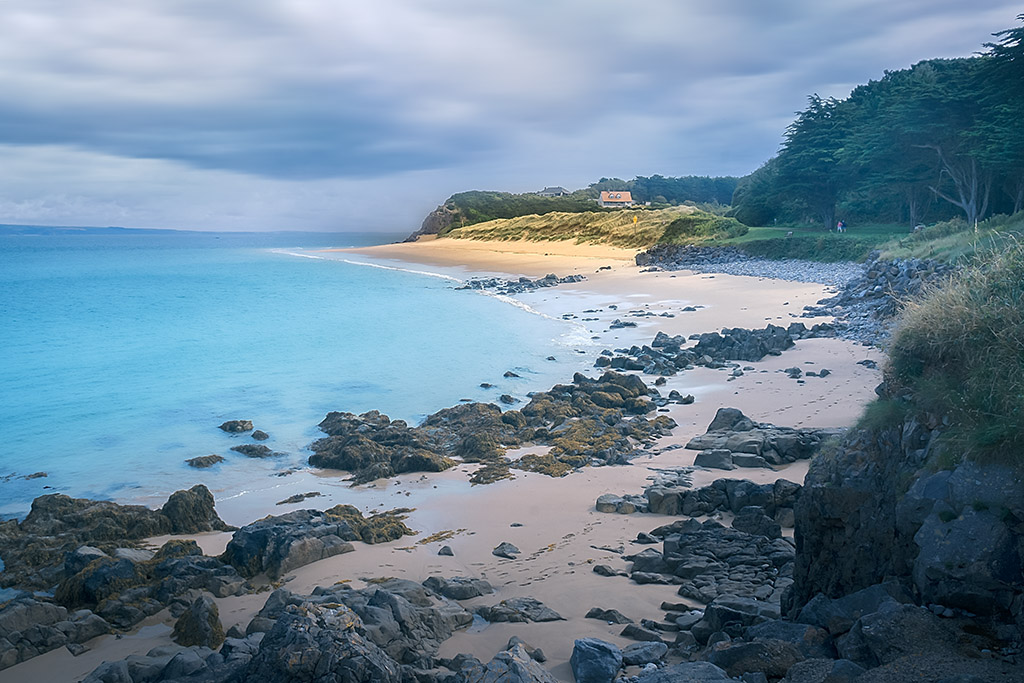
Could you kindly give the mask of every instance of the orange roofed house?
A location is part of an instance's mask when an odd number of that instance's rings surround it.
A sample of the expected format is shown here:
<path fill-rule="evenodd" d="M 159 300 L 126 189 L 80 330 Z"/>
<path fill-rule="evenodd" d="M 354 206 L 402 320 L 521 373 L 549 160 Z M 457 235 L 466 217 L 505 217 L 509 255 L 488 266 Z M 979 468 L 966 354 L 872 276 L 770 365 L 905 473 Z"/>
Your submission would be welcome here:
<path fill-rule="evenodd" d="M 634 206 L 635 203 L 631 196 L 631 192 L 625 191 L 601 191 L 600 197 L 598 201 L 599 206 L 606 208 L 622 208 Z"/>

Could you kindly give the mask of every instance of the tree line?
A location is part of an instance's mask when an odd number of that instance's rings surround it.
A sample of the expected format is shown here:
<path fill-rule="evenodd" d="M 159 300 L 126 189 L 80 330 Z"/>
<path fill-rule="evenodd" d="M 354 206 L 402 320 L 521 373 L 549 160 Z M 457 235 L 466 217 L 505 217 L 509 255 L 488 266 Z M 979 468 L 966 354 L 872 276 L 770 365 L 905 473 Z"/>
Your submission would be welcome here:
<path fill-rule="evenodd" d="M 864 222 L 906 222 L 911 226 L 961 215 L 970 225 L 996 213 L 1013 214 L 1024 209 L 1024 27 L 994 33 L 998 41 L 984 44 L 985 52 L 970 58 L 926 60 L 902 70 L 886 72 L 882 79 L 856 87 L 846 99 L 810 97 L 808 106 L 787 129 L 780 153 L 739 182 L 732 199 L 734 217 L 751 226 L 816 221 L 830 229 L 841 216 Z"/>

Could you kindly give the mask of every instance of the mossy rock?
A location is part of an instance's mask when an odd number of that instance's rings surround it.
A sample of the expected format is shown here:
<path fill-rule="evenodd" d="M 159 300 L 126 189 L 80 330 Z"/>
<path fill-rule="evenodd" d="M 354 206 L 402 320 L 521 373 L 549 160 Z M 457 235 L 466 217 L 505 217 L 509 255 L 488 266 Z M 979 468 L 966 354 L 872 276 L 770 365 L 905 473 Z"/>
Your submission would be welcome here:
<path fill-rule="evenodd" d="M 491 434 L 485 433 L 481 434 L 476 433 L 465 436 L 455 451 L 455 455 L 461 457 L 464 462 L 485 462 L 499 460 L 503 458 L 505 450 Z"/>
<path fill-rule="evenodd" d="M 404 524 L 407 514 L 413 510 L 406 508 L 399 508 L 365 518 L 360 510 L 354 506 L 341 504 L 327 510 L 324 514 L 345 522 L 358 534 L 363 542 L 370 544 L 386 542 L 398 539 L 405 535 L 416 535 L 414 531 Z"/>
<path fill-rule="evenodd" d="M 175 623 L 172 638 L 178 644 L 186 647 L 201 646 L 213 649 L 218 649 L 225 639 L 224 629 L 219 618 L 219 610 L 215 602 L 209 596 L 200 596 L 189 607 Z"/>
<path fill-rule="evenodd" d="M 531 454 L 526 455 L 512 463 L 512 467 L 526 471 L 534 472 L 557 478 L 565 476 L 572 472 L 575 468 L 571 465 L 556 458 L 550 454 L 541 455 Z"/>
<path fill-rule="evenodd" d="M 598 406 L 606 408 L 621 408 L 625 403 L 624 399 L 617 393 L 612 393 L 601 391 L 596 391 L 590 394 L 590 399 Z"/>
<path fill-rule="evenodd" d="M 476 471 L 470 478 L 470 482 L 475 485 L 480 484 L 490 484 L 505 479 L 513 478 L 508 463 L 504 461 L 488 463 Z"/>

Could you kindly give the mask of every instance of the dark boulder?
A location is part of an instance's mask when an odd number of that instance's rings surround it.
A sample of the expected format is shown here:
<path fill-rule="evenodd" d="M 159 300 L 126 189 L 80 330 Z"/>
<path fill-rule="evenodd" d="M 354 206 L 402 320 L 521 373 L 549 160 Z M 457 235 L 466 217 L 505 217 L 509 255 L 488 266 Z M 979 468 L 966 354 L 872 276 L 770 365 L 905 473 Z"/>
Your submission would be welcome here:
<path fill-rule="evenodd" d="M 212 531 L 226 531 L 234 529 L 223 522 L 214 509 L 215 500 L 212 494 L 206 486 L 199 484 L 188 490 L 182 490 L 172 493 L 160 511 L 164 515 L 170 520 L 172 533 L 179 534 L 188 534 Z"/>
<path fill-rule="evenodd" d="M 594 638 L 585 638 L 575 640 L 570 662 L 574 678 L 577 683 L 611 683 L 616 676 L 623 663 L 623 656 L 621 650 L 613 644 Z"/>
<path fill-rule="evenodd" d="M 291 570 L 322 559 L 355 550 L 349 541 L 360 540 L 358 536 L 348 523 L 316 510 L 298 510 L 279 516 L 270 516 L 243 527 L 234 533 L 221 558 L 225 562 L 234 566 L 243 577 L 252 578 L 263 571 L 274 580 Z"/>
<path fill-rule="evenodd" d="M 220 620 L 218 607 L 212 599 L 206 596 L 199 596 L 177 620 L 173 630 L 172 639 L 179 644 L 186 647 L 195 646 L 204 646 L 217 650 L 224 641 L 225 637 L 223 627 Z"/>
<path fill-rule="evenodd" d="M 254 426 L 251 420 L 230 420 L 221 424 L 219 428 L 224 431 L 230 433 L 241 433 L 253 430 Z"/>

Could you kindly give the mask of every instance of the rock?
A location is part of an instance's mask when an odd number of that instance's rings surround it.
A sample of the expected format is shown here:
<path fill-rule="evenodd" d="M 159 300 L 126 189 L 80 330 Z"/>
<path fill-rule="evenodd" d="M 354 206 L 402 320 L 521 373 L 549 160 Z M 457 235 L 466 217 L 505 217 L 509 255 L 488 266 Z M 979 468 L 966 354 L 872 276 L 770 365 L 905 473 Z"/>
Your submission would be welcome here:
<path fill-rule="evenodd" d="M 440 556 L 454 556 L 454 553 L 451 547 L 447 545 L 442 545 L 439 549 L 437 553 Z"/>
<path fill-rule="evenodd" d="M 298 510 L 283 515 L 266 517 L 236 531 L 220 559 L 235 567 L 243 577 L 250 578 L 264 571 L 272 579 L 276 579 L 292 569 L 339 554 L 353 551 L 354 547 L 348 541 L 359 540 L 359 536 L 347 522 L 315 510 Z"/>
<path fill-rule="evenodd" d="M 836 654 L 827 630 L 817 627 L 780 620 L 769 620 L 747 628 L 744 635 L 747 640 L 776 640 L 788 642 L 796 646 L 802 657 L 810 659 L 815 658 L 834 658 Z"/>
<path fill-rule="evenodd" d="M 319 497 L 323 494 L 319 492 L 309 492 L 305 493 L 295 494 L 287 498 L 277 502 L 276 505 L 283 505 L 300 503 L 307 499 L 315 497 Z"/>
<path fill-rule="evenodd" d="M 231 433 L 241 433 L 253 430 L 254 426 L 251 420 L 230 420 L 221 424 L 219 427 L 223 431 Z"/>
<path fill-rule="evenodd" d="M 848 660 L 836 660 L 820 658 L 815 658 L 799 662 L 789 669 L 784 680 L 787 683 L 854 683 L 860 675 L 866 672 L 864 668 Z"/>
<path fill-rule="evenodd" d="M 625 665 L 636 666 L 643 666 L 650 663 L 659 661 L 664 658 L 668 651 L 668 647 L 665 643 L 659 642 L 642 642 L 629 645 L 622 652 L 622 660 Z"/>
<path fill-rule="evenodd" d="M 484 606 L 476 608 L 474 612 L 490 623 L 504 622 L 520 623 L 531 622 L 540 622 L 564 620 L 558 613 L 545 606 L 539 601 L 533 598 L 525 597 L 516 597 L 501 601 L 496 605 L 489 607 Z"/>
<path fill-rule="evenodd" d="M 747 506 L 742 508 L 732 522 L 733 528 L 746 533 L 763 536 L 770 539 L 781 538 L 781 526 L 775 521 L 764 513 L 764 508 L 757 506 Z"/>
<path fill-rule="evenodd" d="M 530 645 L 517 636 L 512 636 L 509 640 L 505 649 L 510 650 L 517 646 L 521 646 L 534 661 L 541 663 L 547 662 L 547 657 L 540 648 L 536 648 Z"/>
<path fill-rule="evenodd" d="M 878 612 L 862 616 L 847 633 L 837 640 L 836 646 L 840 656 L 867 668 L 887 664 L 905 656 L 923 657 L 953 651 L 956 646 L 956 637 L 949 627 L 925 608 L 886 602 Z"/>
<path fill-rule="evenodd" d="M 66 576 L 73 576 L 97 559 L 110 557 L 100 549 L 91 546 L 82 546 L 67 555 L 64 561 L 63 568 Z"/>
<path fill-rule="evenodd" d="M 401 674 L 399 665 L 376 645 L 360 634 L 363 625 L 359 617 L 345 605 L 329 606 L 305 603 L 300 607 L 289 605 L 260 643 L 259 650 L 245 669 L 245 680 L 261 681 L 298 680 L 333 682 L 400 683 Z"/>
<path fill-rule="evenodd" d="M 267 446 L 260 444 L 241 444 L 243 445 L 234 446 L 229 449 L 251 458 L 264 458 L 281 456 L 283 454 L 271 451 Z"/>
<path fill-rule="evenodd" d="M 176 622 L 173 630 L 172 639 L 179 644 L 187 647 L 194 646 L 202 646 L 217 650 L 224 641 L 225 637 L 222 625 L 220 621 L 218 608 L 212 599 L 206 596 L 199 596 Z"/>
<path fill-rule="evenodd" d="M 454 577 L 446 579 L 438 576 L 431 576 L 422 583 L 427 589 L 437 594 L 451 599 L 460 600 L 470 599 L 494 592 L 493 588 L 490 583 L 482 579 L 477 579 L 466 577 Z"/>
<path fill-rule="evenodd" d="M 214 454 L 196 457 L 186 460 L 186 463 L 193 468 L 202 469 L 207 468 L 224 461 L 224 457 Z"/>
<path fill-rule="evenodd" d="M 623 637 L 640 641 L 661 642 L 661 635 L 653 631 L 634 624 L 627 624 L 620 634 Z"/>
<path fill-rule="evenodd" d="M 611 683 L 616 676 L 623 663 L 623 655 L 618 647 L 610 643 L 594 638 L 585 638 L 575 640 L 570 662 L 574 678 L 577 683 Z"/>
<path fill-rule="evenodd" d="M 503 542 L 492 550 L 492 554 L 496 556 L 508 559 L 517 559 L 516 555 L 521 552 L 517 547 L 510 543 L 506 542 Z"/>
<path fill-rule="evenodd" d="M 499 653 L 485 666 L 481 665 L 477 662 L 471 663 L 460 671 L 456 679 L 457 683 L 544 683 L 557 683 L 557 680 L 533 659 L 522 645 L 517 644 L 507 650 Z"/>
<path fill-rule="evenodd" d="M 699 452 L 694 461 L 695 466 L 726 470 L 731 470 L 737 467 L 734 465 L 731 451 L 724 449 L 710 449 Z"/>
<path fill-rule="evenodd" d="M 160 511 L 164 515 L 170 520 L 172 533 L 179 534 L 186 534 L 210 531 L 225 531 L 234 529 L 223 522 L 217 514 L 214 508 L 214 499 L 212 494 L 206 486 L 199 484 L 186 491 L 177 491 L 172 493 Z"/>
<path fill-rule="evenodd" d="M 706 682 L 721 683 L 735 683 L 724 670 L 708 662 L 684 662 L 673 666 L 641 674 L 636 678 L 636 683 L 702 683 Z"/>
<path fill-rule="evenodd" d="M 586 613 L 585 618 L 589 618 L 601 620 L 609 623 L 620 624 L 624 624 L 633 623 L 633 620 L 627 617 L 616 610 L 612 609 L 605 609 L 594 607 Z"/>
<path fill-rule="evenodd" d="M 715 644 L 707 654 L 707 660 L 725 670 L 727 674 L 734 677 L 753 672 L 760 672 L 769 678 L 776 679 L 783 677 L 792 666 L 804 658 L 793 644 L 784 641 L 768 639 L 749 642 L 724 642 Z"/>
<path fill-rule="evenodd" d="M 269 439 L 269 434 L 264 431 L 260 430 L 254 430 L 251 436 L 254 440 L 263 441 Z"/>

